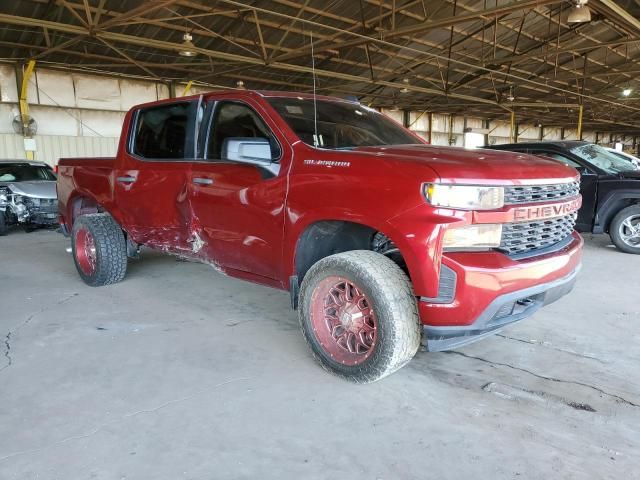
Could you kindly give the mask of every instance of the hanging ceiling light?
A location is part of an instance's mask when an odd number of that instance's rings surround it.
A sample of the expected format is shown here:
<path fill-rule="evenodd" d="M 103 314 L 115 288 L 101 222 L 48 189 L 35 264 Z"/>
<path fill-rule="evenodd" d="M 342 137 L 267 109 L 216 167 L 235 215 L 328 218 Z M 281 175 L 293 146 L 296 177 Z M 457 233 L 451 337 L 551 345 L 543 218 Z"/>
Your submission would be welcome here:
<path fill-rule="evenodd" d="M 193 39 L 192 35 L 186 32 L 183 37 L 184 41 L 181 45 L 179 52 L 180 55 L 186 57 L 193 57 L 198 54 L 192 41 Z"/>
<path fill-rule="evenodd" d="M 567 21 L 570 24 L 591 22 L 591 13 L 589 7 L 587 6 L 588 0 L 575 0 L 574 6 L 570 9 L 568 14 Z"/>
<path fill-rule="evenodd" d="M 406 79 L 403 79 L 403 83 L 405 86 L 399 92 L 405 94 L 409 92 L 409 90 L 407 87 L 410 83 L 409 79 L 408 78 L 404 78 Z"/>
<path fill-rule="evenodd" d="M 633 90 L 629 87 L 627 87 L 623 89 L 622 94 L 623 96 L 628 97 L 631 95 L 632 91 Z"/>
<path fill-rule="evenodd" d="M 243 81 L 242 80 L 238 80 L 236 83 L 236 87 L 239 89 L 245 89 L 245 85 Z"/>
<path fill-rule="evenodd" d="M 506 98 L 509 102 L 513 102 L 515 101 L 514 88 L 511 84 L 509 92 Z"/>

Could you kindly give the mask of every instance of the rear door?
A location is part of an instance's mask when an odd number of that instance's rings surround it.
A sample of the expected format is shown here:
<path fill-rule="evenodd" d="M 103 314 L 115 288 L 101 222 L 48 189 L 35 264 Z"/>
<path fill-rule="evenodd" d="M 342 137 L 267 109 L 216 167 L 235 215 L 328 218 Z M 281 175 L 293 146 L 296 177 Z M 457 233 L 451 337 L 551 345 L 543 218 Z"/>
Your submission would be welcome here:
<path fill-rule="evenodd" d="M 115 173 L 115 191 L 116 201 L 123 217 L 123 222 L 135 241 L 160 249 L 176 252 L 188 251 L 191 247 L 189 234 L 190 212 L 188 201 L 188 183 L 190 166 L 196 155 L 197 131 L 196 126 L 201 106 L 199 101 L 177 101 L 139 109 L 133 113 L 128 144 Z"/>
<path fill-rule="evenodd" d="M 280 170 L 280 164 L 287 164 L 291 154 L 281 146 L 285 144 L 282 138 L 278 139 L 275 125 L 266 121 L 260 105 L 239 101 L 220 101 L 206 110 L 211 112 L 210 123 L 205 135 L 204 160 L 193 164 L 189 184 L 189 199 L 193 213 L 194 233 L 197 237 L 197 249 L 200 256 L 206 261 L 215 263 L 226 269 L 232 269 L 272 279 L 280 279 L 280 271 L 285 210 L 286 172 Z M 224 148 L 225 140 L 230 138 L 264 138 L 270 141 L 272 158 L 275 163 L 270 168 L 225 159 Z"/>

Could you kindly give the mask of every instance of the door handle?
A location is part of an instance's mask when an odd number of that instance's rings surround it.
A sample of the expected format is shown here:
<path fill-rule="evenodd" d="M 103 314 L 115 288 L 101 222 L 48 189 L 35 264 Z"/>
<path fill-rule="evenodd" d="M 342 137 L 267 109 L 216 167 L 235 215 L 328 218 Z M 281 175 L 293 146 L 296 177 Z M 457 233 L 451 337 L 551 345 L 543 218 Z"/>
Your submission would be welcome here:
<path fill-rule="evenodd" d="M 117 181 L 121 183 L 129 183 L 127 184 L 133 183 L 136 181 L 136 177 L 130 176 L 119 176 L 121 177 L 117 177 Z"/>
<path fill-rule="evenodd" d="M 197 185 L 212 185 L 214 182 L 214 180 L 209 178 L 195 177 L 197 178 L 193 178 L 192 182 Z"/>

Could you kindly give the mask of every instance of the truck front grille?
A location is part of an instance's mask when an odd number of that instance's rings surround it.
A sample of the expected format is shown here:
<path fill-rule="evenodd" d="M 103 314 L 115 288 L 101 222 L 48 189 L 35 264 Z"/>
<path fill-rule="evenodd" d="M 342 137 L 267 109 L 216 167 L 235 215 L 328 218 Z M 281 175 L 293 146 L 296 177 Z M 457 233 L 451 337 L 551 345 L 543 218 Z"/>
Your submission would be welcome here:
<path fill-rule="evenodd" d="M 577 217 L 577 212 L 564 216 L 550 219 L 530 222 L 503 224 L 503 228 L 501 244 L 499 249 L 511 256 L 526 254 L 551 247 L 567 239 L 572 233 L 574 229 Z"/>
<path fill-rule="evenodd" d="M 574 197 L 578 195 L 580 188 L 580 184 L 577 180 L 576 182 L 558 184 L 544 185 L 516 186 L 505 187 L 505 204 L 508 205 L 533 203 L 546 202 Z"/>

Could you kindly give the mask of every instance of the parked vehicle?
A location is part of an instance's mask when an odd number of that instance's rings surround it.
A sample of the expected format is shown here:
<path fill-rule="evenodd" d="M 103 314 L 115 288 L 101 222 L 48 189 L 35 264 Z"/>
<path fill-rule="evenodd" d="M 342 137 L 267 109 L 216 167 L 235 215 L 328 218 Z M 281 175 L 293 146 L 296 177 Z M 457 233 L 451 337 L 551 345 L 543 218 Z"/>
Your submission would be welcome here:
<path fill-rule="evenodd" d="M 605 147 L 605 151 L 606 150 L 623 159 L 624 160 L 631 162 L 636 168 L 636 169 L 640 169 L 640 159 L 628 153 L 611 148 Z"/>
<path fill-rule="evenodd" d="M 56 177 L 51 168 L 46 163 L 20 160 L 0 160 L 0 235 L 5 235 L 8 231 L 9 226 L 16 224 L 22 225 L 28 231 L 41 227 L 57 225 L 58 211 L 56 189 Z"/>
<path fill-rule="evenodd" d="M 579 231 L 598 234 L 608 233 L 617 249 L 627 253 L 640 254 L 640 172 L 630 162 L 619 157 L 601 146 L 582 141 L 561 141 L 557 142 L 544 142 L 495 145 L 488 148 L 533 154 L 551 158 L 576 168 L 581 174 L 581 192 L 584 204 L 578 214 L 577 227 Z"/>
<path fill-rule="evenodd" d="M 306 341 L 323 368 L 356 382 L 372 382 L 400 368 L 416 354 L 422 339 L 430 351 L 452 349 L 485 336 L 526 317 L 571 291 L 580 266 L 583 240 L 573 229 L 580 202 L 577 171 L 554 161 L 508 153 L 434 147 L 381 114 L 357 103 L 333 98 L 299 94 L 235 91 L 169 100 L 134 107 L 126 116 L 117 157 L 106 159 L 62 159 L 59 164 L 58 191 L 62 230 L 70 234 L 74 259 L 80 277 L 91 287 L 123 280 L 128 260 L 141 245 L 210 263 L 228 275 L 289 291 Z"/>

